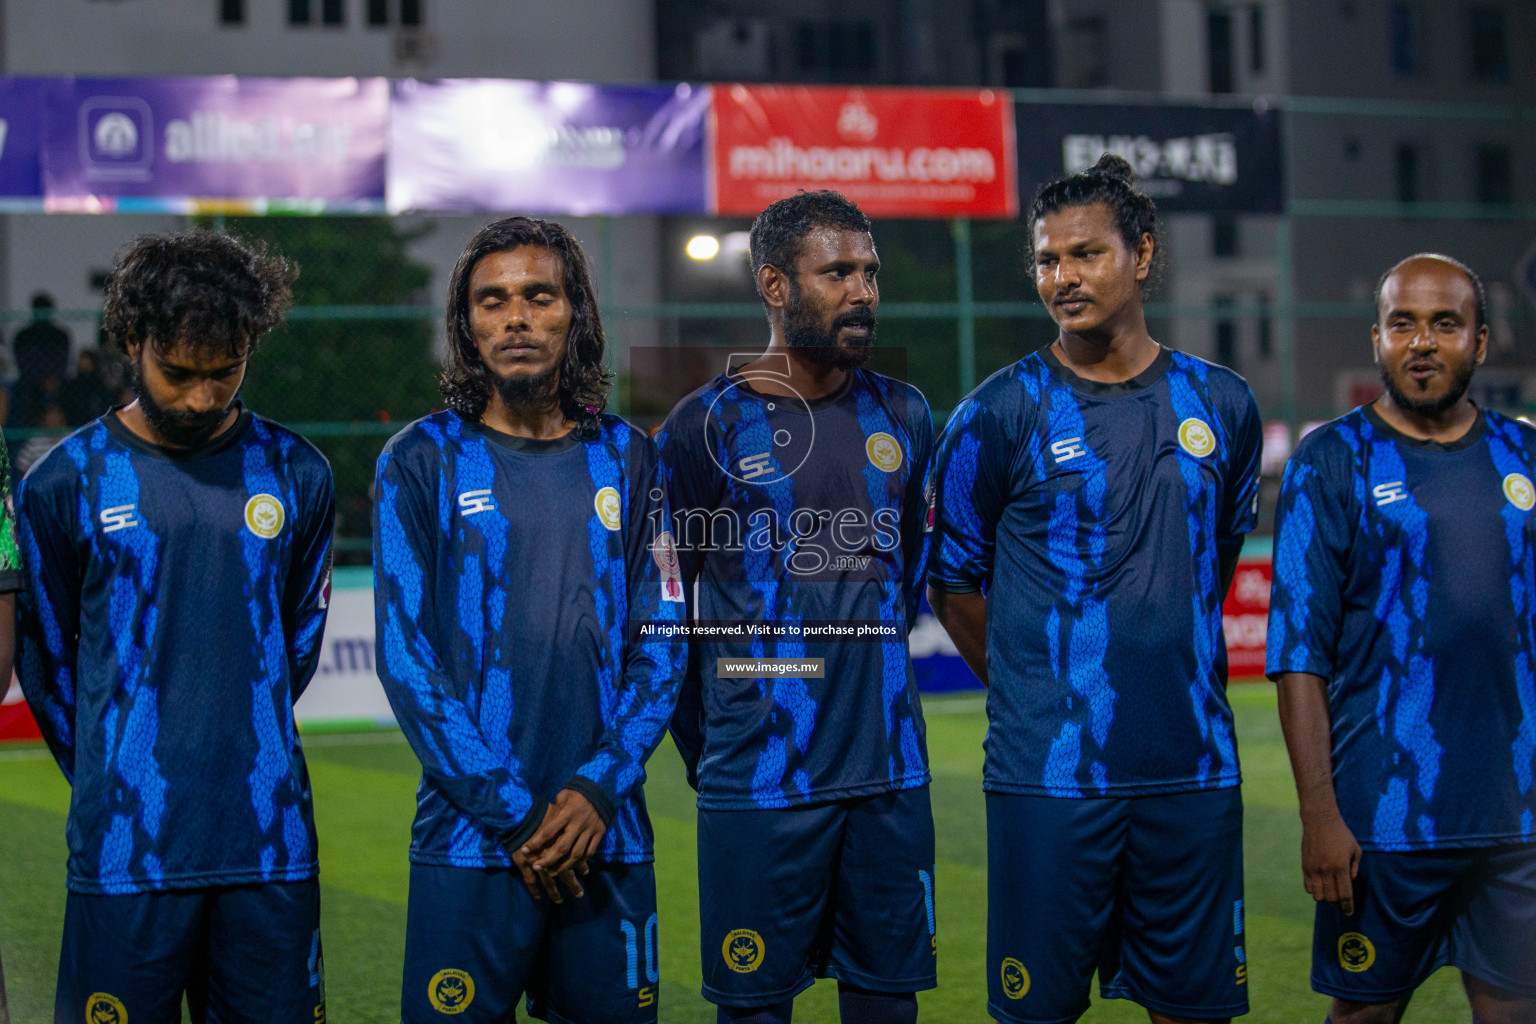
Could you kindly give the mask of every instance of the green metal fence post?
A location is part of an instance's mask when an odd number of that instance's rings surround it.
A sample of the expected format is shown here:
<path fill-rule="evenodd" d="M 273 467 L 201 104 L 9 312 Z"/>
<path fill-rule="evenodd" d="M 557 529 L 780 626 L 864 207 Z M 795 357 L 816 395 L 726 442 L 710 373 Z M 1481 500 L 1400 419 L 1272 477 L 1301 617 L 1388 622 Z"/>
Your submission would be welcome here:
<path fill-rule="evenodd" d="M 975 323 L 976 317 L 973 283 L 970 221 L 966 218 L 957 218 L 952 221 L 957 295 L 958 369 L 959 395 L 966 395 L 974 388 L 976 381 Z"/>
<path fill-rule="evenodd" d="M 1280 362 L 1280 381 L 1283 418 L 1295 439 L 1299 425 L 1296 386 L 1295 300 L 1292 263 L 1292 225 L 1290 213 L 1283 213 L 1279 219 L 1276 230 L 1277 298 L 1275 313 L 1277 321 Z"/>

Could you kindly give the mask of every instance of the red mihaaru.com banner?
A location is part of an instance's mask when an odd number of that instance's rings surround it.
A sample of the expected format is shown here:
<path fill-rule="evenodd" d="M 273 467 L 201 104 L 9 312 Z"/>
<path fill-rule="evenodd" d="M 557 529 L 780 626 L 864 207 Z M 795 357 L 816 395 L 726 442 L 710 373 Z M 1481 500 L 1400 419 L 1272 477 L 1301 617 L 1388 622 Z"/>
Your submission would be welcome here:
<path fill-rule="evenodd" d="M 1005 217 L 1016 216 L 1015 151 L 1011 97 L 1000 91 L 718 85 L 713 87 L 711 181 L 711 204 L 718 214 L 754 216 L 770 203 L 801 190 L 835 189 L 855 201 L 867 215 L 892 218 Z"/>

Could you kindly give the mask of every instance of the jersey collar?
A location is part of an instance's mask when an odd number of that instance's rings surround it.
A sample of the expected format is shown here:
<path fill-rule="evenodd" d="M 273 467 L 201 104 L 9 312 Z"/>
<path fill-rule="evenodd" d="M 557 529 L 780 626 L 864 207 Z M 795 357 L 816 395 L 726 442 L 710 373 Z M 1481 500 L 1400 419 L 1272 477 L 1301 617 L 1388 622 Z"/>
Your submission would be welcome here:
<path fill-rule="evenodd" d="M 101 417 L 110 436 L 122 445 L 145 455 L 171 462 L 189 462 L 217 455 L 240 443 L 249 431 L 254 415 L 237 398 L 236 405 L 239 411 L 236 420 L 230 427 L 198 446 L 188 448 L 161 446 L 148 441 L 133 432 L 122 421 L 118 413 L 126 406 L 115 407 Z"/>
<path fill-rule="evenodd" d="M 1161 346 L 1158 355 L 1148 367 L 1133 378 L 1119 382 L 1104 382 L 1089 380 L 1078 375 L 1062 363 L 1049 344 L 1037 351 L 1039 355 L 1056 378 L 1082 394 L 1103 397 L 1123 396 L 1140 392 L 1151 386 L 1164 376 L 1172 362 L 1173 355 L 1171 349 Z"/>
<path fill-rule="evenodd" d="M 1374 408 L 1374 403 L 1368 403 L 1361 407 L 1366 418 L 1375 430 L 1406 446 L 1420 450 L 1452 452 L 1465 449 L 1477 443 L 1486 431 L 1486 413 L 1479 407 L 1474 421 L 1464 435 L 1451 442 L 1441 442 L 1410 437 L 1390 425 Z"/>
<path fill-rule="evenodd" d="M 815 412 L 834 406 L 843 400 L 853 389 L 856 376 L 862 371 L 858 366 L 845 371 L 844 381 L 831 393 L 814 399 L 797 402 L 781 400 L 793 396 L 777 396 L 758 391 L 752 385 L 751 380 L 759 374 L 753 374 L 745 378 L 740 375 L 738 370 L 733 370 L 721 377 L 727 384 L 736 386 L 740 391 L 766 403 L 777 401 L 778 408 L 796 412 L 805 411 Z"/>
<path fill-rule="evenodd" d="M 565 434 L 555 438 L 539 439 L 517 436 L 494 429 L 478 421 L 472 421 L 462 417 L 458 417 L 467 429 L 508 450 L 536 454 L 557 452 L 575 448 L 582 443 L 581 430 L 578 426 Z"/>

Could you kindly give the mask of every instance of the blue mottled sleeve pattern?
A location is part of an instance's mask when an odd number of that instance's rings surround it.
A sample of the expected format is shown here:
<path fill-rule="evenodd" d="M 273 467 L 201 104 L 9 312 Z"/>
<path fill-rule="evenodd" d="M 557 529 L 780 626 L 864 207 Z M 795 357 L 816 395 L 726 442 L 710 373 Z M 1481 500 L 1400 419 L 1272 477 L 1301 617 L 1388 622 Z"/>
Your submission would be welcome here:
<path fill-rule="evenodd" d="M 909 405 L 906 423 L 911 445 L 910 457 L 912 462 L 902 514 L 903 550 L 903 590 L 907 608 L 907 630 L 911 630 L 917 619 L 931 551 L 932 534 L 928 528 L 928 483 L 933 467 L 935 443 L 931 412 L 925 398 L 916 388 L 908 388 Z"/>
<path fill-rule="evenodd" d="M 575 774 L 592 786 L 576 786 L 591 799 L 594 786 L 607 801 L 607 809 L 593 801 L 606 822 L 638 790 L 645 778 L 644 764 L 659 743 L 673 715 L 687 654 L 687 646 L 680 638 L 640 637 L 629 626 L 644 622 L 675 623 L 681 620 L 682 600 L 667 600 L 661 564 L 674 558 L 670 535 L 662 539 L 670 524 L 668 502 L 658 484 L 656 448 L 650 438 L 626 427 L 631 439 L 625 459 L 627 493 L 625 535 L 625 555 L 628 604 L 623 669 L 603 736 L 593 756 Z M 674 578 L 675 598 L 682 596 Z"/>
<path fill-rule="evenodd" d="M 513 848 L 531 836 L 542 820 L 548 804 L 497 758 L 483 737 L 459 687 L 445 669 L 444 637 L 437 635 L 433 606 L 437 600 L 456 600 L 436 593 L 443 586 L 437 554 L 441 528 L 433 511 L 435 487 L 394 454 L 393 443 L 379 458 L 376 474 L 374 544 L 377 672 L 403 731 L 427 774 L 453 804 Z"/>
<path fill-rule="evenodd" d="M 990 577 L 997 526 L 1008 500 L 1009 487 L 1005 469 L 1015 445 L 995 413 L 974 393 L 956 407 L 941 438 L 932 472 L 935 506 L 935 524 L 928 579 L 934 589 L 956 593 L 976 592 L 984 587 Z"/>
<path fill-rule="evenodd" d="M 702 570 L 704 537 L 696 545 L 687 515 L 693 510 L 711 511 L 717 506 L 718 472 L 700 446 L 706 442 L 703 401 L 695 394 L 680 401 L 656 436 L 659 457 L 658 476 L 673 516 L 681 578 L 686 601 L 686 616 L 690 621 L 698 617 L 694 606 L 696 582 Z M 674 743 L 684 763 L 689 784 L 698 790 L 697 766 L 704 747 L 703 673 L 697 644 L 688 649 L 687 661 L 670 727 Z"/>
<path fill-rule="evenodd" d="M 309 464 L 302 468 L 300 521 L 296 524 L 293 552 L 283 603 L 286 634 L 290 637 L 290 677 L 293 700 L 297 700 L 311 681 L 319 663 L 323 631 L 328 610 L 335 515 L 334 483 L 328 462 L 315 450 Z"/>
<path fill-rule="evenodd" d="M 1252 531 L 1257 524 L 1257 517 L 1263 430 L 1259 411 L 1251 390 L 1243 386 L 1232 434 L 1234 439 L 1229 466 L 1230 477 L 1226 483 L 1221 518 L 1217 528 L 1218 543 L 1232 540 Z"/>
<path fill-rule="evenodd" d="M 18 600 L 17 670 L 24 695 L 47 743 L 66 778 L 74 782 L 76 675 L 82 573 L 72 525 L 78 516 L 86 514 L 73 477 L 57 470 L 60 458 L 43 459 L 20 485 L 17 496 L 17 519 L 24 585 Z"/>
<path fill-rule="evenodd" d="M 1267 639 L 1266 672 L 1273 680 L 1283 673 L 1311 673 L 1327 679 L 1333 678 L 1342 620 L 1346 559 L 1352 533 L 1349 510 L 1352 481 L 1343 475 L 1344 467 L 1331 467 L 1327 449 L 1330 438 L 1320 436 L 1301 446 L 1286 465 L 1277 507 L 1273 559 L 1273 580 Z"/>

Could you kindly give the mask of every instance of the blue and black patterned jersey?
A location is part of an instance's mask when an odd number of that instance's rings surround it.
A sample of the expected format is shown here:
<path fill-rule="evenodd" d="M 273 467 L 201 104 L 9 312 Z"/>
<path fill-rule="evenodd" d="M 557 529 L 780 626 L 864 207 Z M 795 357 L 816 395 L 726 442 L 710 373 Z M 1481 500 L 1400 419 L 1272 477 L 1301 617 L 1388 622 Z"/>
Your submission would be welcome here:
<path fill-rule="evenodd" d="M 1328 680 L 1334 785 L 1342 817 L 1364 850 L 1405 850 L 1531 840 L 1536 821 L 1536 548 L 1536 430 L 1492 412 L 1481 412 L 1466 436 L 1448 445 L 1410 439 L 1387 425 L 1374 410 L 1364 406 L 1312 432 L 1301 442 L 1285 469 L 1277 520 L 1267 658 L 1268 674 L 1311 673 Z"/>
<path fill-rule="evenodd" d="M 694 636 L 689 674 L 674 722 L 674 734 L 704 809 L 781 808 L 917 787 L 929 782 L 924 723 L 906 638 L 916 615 L 928 548 L 923 487 L 933 448 L 931 416 L 921 393 L 902 382 L 856 368 L 836 392 L 816 400 L 767 396 L 753 389 L 755 375 L 719 376 L 678 403 L 657 438 L 695 625 L 719 629 L 715 636 Z M 822 659 L 822 674 L 721 676 L 721 658 Z"/>
<path fill-rule="evenodd" d="M 416 422 L 392 438 L 378 461 L 375 500 L 375 598 L 378 673 L 407 737 L 423 765 L 410 857 L 416 863 L 462 867 L 509 866 L 508 851 L 536 831 L 550 802 L 567 786 L 585 794 L 609 826 L 596 859 L 630 864 L 652 859 L 652 833 L 643 798 L 644 763 L 667 729 L 687 653 L 684 643 L 643 629 L 680 622 L 684 603 L 651 439 L 616 417 L 603 416 L 598 434 L 584 441 L 574 432 L 553 440 L 519 439 L 444 411 Z"/>
<path fill-rule="evenodd" d="M 935 469 L 936 533 L 930 584 L 949 592 L 987 592 L 988 725 L 984 777 L 988 791 L 1063 797 L 1127 796 L 1232 787 L 1241 782 L 1231 712 L 1227 699 L 1220 564 L 1255 524 L 1262 429 L 1253 396 L 1239 375 L 1196 358 L 1164 349 L 1148 370 L 1123 384 L 1101 384 L 1078 378 L 1046 348 L 994 374 L 958 406 L 946 427 Z"/>
<path fill-rule="evenodd" d="M 26 586 L 20 599 L 19 672 L 25 694 L 50 748 L 74 788 L 67 825 L 69 889 L 83 894 L 124 893 L 314 878 L 317 866 L 310 786 L 291 708 L 316 669 L 328 597 L 334 497 L 330 466 L 314 447 L 287 429 L 242 410 L 236 424 L 197 450 L 159 448 L 132 434 L 113 412 L 76 431 L 33 466 L 18 490 L 18 526 Z"/>

